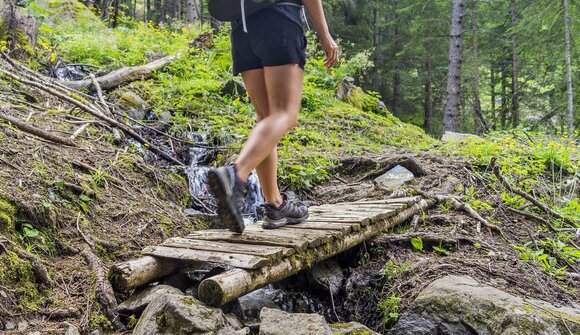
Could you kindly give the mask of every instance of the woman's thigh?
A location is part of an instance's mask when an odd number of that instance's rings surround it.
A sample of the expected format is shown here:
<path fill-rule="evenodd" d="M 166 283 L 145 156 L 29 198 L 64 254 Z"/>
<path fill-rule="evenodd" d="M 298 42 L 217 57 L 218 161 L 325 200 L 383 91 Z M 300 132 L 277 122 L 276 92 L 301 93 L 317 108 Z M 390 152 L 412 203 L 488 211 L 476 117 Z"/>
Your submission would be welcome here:
<path fill-rule="evenodd" d="M 287 113 L 296 118 L 300 108 L 303 89 L 304 71 L 298 64 L 290 64 L 288 65 L 264 67 L 264 75 L 269 109 L 269 113 Z"/>
<path fill-rule="evenodd" d="M 269 115 L 269 107 L 268 96 L 266 87 L 264 69 L 256 69 L 243 72 L 242 75 L 246 89 L 254 107 L 256 111 L 257 115 L 257 122 L 265 118 Z"/>

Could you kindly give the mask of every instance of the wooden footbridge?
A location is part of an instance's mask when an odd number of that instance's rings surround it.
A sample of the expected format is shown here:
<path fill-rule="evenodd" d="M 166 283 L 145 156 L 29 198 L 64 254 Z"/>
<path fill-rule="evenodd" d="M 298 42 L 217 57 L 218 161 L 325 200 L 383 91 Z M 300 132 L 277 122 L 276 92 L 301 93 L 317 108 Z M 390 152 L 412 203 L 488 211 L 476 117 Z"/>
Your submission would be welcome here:
<path fill-rule="evenodd" d="M 198 293 L 200 300 L 212 306 L 220 306 L 252 291 L 295 274 L 310 267 L 315 263 L 322 261 L 354 247 L 390 228 L 403 222 L 433 205 L 433 202 L 417 197 L 397 198 L 399 199 L 368 200 L 311 207 L 309 219 L 304 223 L 273 230 L 263 230 L 260 223 L 248 226 L 242 235 L 233 234 L 226 230 L 208 230 L 198 231 L 183 238 L 170 238 L 160 245 L 147 247 L 142 251 L 143 257 L 118 264 L 112 267 L 108 277 L 116 291 L 124 292 L 156 281 L 173 273 L 207 263 L 216 263 L 228 266 L 229 270 L 203 280 L 199 286 Z"/>

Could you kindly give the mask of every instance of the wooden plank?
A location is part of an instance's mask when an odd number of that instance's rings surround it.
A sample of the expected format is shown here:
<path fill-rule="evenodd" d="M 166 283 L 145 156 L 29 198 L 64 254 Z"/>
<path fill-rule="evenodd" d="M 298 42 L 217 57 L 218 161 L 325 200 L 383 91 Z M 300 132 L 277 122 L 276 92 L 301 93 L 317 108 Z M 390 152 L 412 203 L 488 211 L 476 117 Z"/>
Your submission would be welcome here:
<path fill-rule="evenodd" d="M 214 263 L 229 265 L 235 267 L 245 269 L 256 269 L 271 264 L 270 260 L 266 258 L 257 256 L 238 254 L 231 254 L 212 251 L 195 250 L 162 246 L 154 246 L 152 247 L 147 247 L 143 250 L 142 254 L 151 256 L 190 261 L 194 261 Z"/>
<path fill-rule="evenodd" d="M 308 219 L 306 223 L 312 224 L 316 224 L 333 225 L 347 226 L 351 227 L 349 232 L 353 232 L 360 231 L 361 229 L 361 224 L 359 223 L 335 222 L 337 221 L 321 221 L 314 219 Z"/>
<path fill-rule="evenodd" d="M 416 196 L 412 197 L 408 197 L 391 199 L 373 200 L 361 200 L 353 202 L 353 204 L 394 204 L 398 203 L 401 204 L 412 205 L 416 203 L 422 199 L 420 196 Z"/>
<path fill-rule="evenodd" d="M 252 255 L 264 257 L 275 260 L 294 254 L 295 250 L 291 248 L 277 247 L 257 245 L 239 244 L 224 242 L 206 241 L 189 239 L 177 237 L 168 239 L 160 245 L 179 248 L 186 248 L 196 250 L 214 251 L 219 252 Z"/>
<path fill-rule="evenodd" d="M 273 236 L 269 234 L 252 232 L 242 234 L 242 235 L 230 233 L 230 232 L 222 230 L 218 231 L 209 231 L 201 231 L 195 232 L 186 237 L 192 239 L 210 241 L 217 241 L 234 243 L 249 244 L 272 246 L 278 246 L 292 248 L 299 252 L 305 250 L 309 245 L 309 240 L 296 236 L 290 238 L 288 237 Z"/>
<path fill-rule="evenodd" d="M 259 235 L 266 234 L 270 236 L 276 236 L 294 238 L 292 237 L 300 238 L 304 239 L 308 241 L 310 247 L 317 247 L 324 244 L 328 243 L 334 240 L 334 236 L 330 232 L 307 230 L 293 229 L 295 230 L 289 230 L 284 227 L 277 229 L 270 229 L 270 230 L 261 228 L 260 222 L 256 225 L 252 226 L 247 226 L 244 234 L 250 234 L 254 233 Z"/>
<path fill-rule="evenodd" d="M 346 234 L 353 231 L 353 225 L 349 224 L 331 223 L 323 223 L 307 221 L 307 222 L 302 223 L 295 225 L 287 225 L 286 228 L 297 229 L 304 229 L 323 230 L 327 230 L 340 231 Z"/>

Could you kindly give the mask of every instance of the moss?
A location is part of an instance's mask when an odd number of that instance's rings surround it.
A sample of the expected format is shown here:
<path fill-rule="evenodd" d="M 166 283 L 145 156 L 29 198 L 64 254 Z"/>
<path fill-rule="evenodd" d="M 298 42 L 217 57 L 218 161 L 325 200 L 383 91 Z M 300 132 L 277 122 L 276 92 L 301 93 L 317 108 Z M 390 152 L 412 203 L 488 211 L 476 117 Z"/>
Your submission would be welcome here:
<path fill-rule="evenodd" d="M 12 230 L 15 217 L 17 209 L 1 196 L 0 197 L 0 230 Z"/>
<path fill-rule="evenodd" d="M 13 291 L 17 298 L 19 310 L 27 313 L 41 310 L 41 304 L 45 301 L 46 297 L 38 288 L 35 282 L 35 276 L 29 262 L 25 260 L 20 259 L 18 255 L 11 251 L 0 255 L 0 284 Z"/>

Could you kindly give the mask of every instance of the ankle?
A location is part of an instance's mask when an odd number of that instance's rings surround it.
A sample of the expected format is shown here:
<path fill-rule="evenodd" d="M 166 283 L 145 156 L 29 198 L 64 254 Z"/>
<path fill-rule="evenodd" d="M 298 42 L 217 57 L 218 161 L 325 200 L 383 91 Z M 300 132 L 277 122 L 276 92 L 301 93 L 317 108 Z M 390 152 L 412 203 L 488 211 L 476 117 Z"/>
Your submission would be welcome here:
<path fill-rule="evenodd" d="M 268 201 L 267 203 L 278 208 L 282 206 L 284 202 L 282 197 L 283 196 L 279 195 L 272 201 Z"/>
<path fill-rule="evenodd" d="M 242 174 L 240 170 L 237 165 L 233 165 L 234 171 L 236 175 L 236 178 L 245 183 L 246 183 L 249 176 L 249 174 L 247 175 Z"/>

